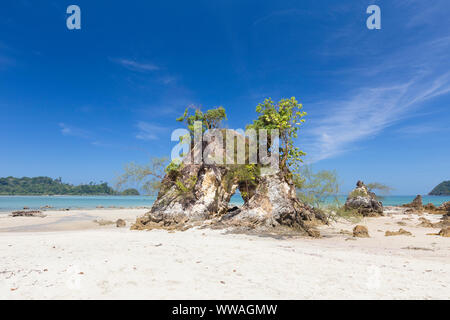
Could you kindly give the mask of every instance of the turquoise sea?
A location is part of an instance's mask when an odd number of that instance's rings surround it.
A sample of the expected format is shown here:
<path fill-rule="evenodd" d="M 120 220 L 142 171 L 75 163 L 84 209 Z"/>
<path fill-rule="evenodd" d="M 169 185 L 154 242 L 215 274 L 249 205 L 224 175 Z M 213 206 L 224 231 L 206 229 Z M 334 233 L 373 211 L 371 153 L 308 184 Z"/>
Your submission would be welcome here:
<path fill-rule="evenodd" d="M 25 207 L 32 209 L 38 209 L 48 205 L 55 209 L 62 209 L 66 208 L 75 209 L 92 209 L 98 206 L 109 207 L 151 207 L 156 197 L 146 196 L 0 196 L 0 212 L 19 210 Z M 399 205 L 411 202 L 415 196 L 412 195 L 408 196 L 387 196 L 382 199 L 384 206 Z M 423 196 L 423 203 L 425 204 L 430 202 L 436 205 L 439 205 L 446 201 L 450 201 L 450 196 Z M 231 203 L 238 205 L 243 203 L 241 198 L 238 194 L 232 197 Z M 344 203 L 347 196 L 338 196 L 339 202 Z M 330 203 L 333 200 L 329 199 Z"/>

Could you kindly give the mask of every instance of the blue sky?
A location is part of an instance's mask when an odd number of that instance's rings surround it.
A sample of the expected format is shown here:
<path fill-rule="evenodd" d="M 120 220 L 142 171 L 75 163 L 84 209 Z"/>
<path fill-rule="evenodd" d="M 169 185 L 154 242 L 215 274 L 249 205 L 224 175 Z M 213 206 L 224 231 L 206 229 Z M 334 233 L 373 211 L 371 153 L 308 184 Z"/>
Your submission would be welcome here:
<path fill-rule="evenodd" d="M 426 1 L 395 0 L 309 1 L 91 1 L 50 1 L 13 0 L 1 2 L 0 18 L 0 176 L 31 176 L 44 175 L 63 178 L 66 182 L 113 181 L 125 163 L 132 161 L 144 163 L 152 156 L 169 155 L 174 143 L 170 141 L 170 132 L 180 125 L 173 120 L 191 103 L 205 108 L 222 105 L 227 109 L 229 128 L 244 128 L 255 116 L 255 106 L 267 97 L 277 100 L 293 96 L 302 102 L 308 117 L 296 143 L 308 153 L 306 160 L 316 169 L 336 169 L 346 192 L 359 180 L 384 182 L 395 188 L 394 194 L 428 193 L 437 183 L 450 178 L 449 120 L 450 96 L 450 3 L 446 0 Z M 68 30 L 66 26 L 66 7 L 76 3 L 81 9 L 82 30 Z M 366 7 L 375 3 L 381 7 L 381 30 L 366 29 Z"/>

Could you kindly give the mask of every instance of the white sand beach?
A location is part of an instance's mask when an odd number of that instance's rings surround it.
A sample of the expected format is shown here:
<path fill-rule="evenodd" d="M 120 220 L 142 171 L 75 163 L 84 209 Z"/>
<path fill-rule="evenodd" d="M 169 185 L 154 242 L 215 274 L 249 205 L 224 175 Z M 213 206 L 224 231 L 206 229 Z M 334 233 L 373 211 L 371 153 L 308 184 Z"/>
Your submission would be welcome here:
<path fill-rule="evenodd" d="M 163 230 L 131 231 L 129 227 L 136 217 L 143 214 L 147 209 L 100 209 L 96 210 L 45 211 L 46 218 L 0 216 L 0 299 L 7 299 L 275 299 L 450 299 L 450 238 L 426 234 L 435 233 L 440 229 L 419 227 L 418 215 L 392 214 L 385 217 L 367 218 L 357 223 L 368 227 L 370 238 L 357 238 L 341 233 L 341 229 L 351 231 L 356 224 L 341 222 L 321 227 L 322 238 L 263 236 L 230 233 L 225 230 L 217 230 L 196 228 L 185 231 L 168 232 Z M 101 219 L 116 221 L 120 217 L 127 221 L 127 228 L 118 228 L 114 225 L 100 226 L 92 220 Z M 412 236 L 385 236 L 385 230 L 397 231 L 400 227 L 410 231 Z M 427 219 L 438 221 L 441 216 L 424 214 Z"/>

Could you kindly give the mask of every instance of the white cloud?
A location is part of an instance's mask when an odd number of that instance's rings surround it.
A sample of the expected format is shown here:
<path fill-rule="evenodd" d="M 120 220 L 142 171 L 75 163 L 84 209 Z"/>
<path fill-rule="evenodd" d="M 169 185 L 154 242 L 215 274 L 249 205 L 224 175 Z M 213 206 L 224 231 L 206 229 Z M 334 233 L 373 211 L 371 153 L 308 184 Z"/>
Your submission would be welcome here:
<path fill-rule="evenodd" d="M 308 111 L 317 109 L 326 110 L 326 114 L 314 115 L 308 119 L 307 124 L 304 129 L 304 140 L 300 141 L 305 151 L 309 154 L 308 161 L 313 162 L 337 156 L 348 151 L 359 147 L 362 141 L 374 137 L 382 132 L 387 128 L 413 115 L 412 111 L 428 108 L 426 102 L 436 97 L 445 95 L 450 92 L 450 67 L 448 56 L 450 49 L 450 37 L 439 30 L 434 34 L 430 34 L 426 40 L 410 42 L 410 45 L 393 48 L 388 52 L 377 50 L 375 54 L 368 55 L 370 64 L 364 63 L 368 50 L 363 46 L 357 58 L 364 62 L 338 70 L 333 70 L 334 75 L 340 72 L 352 74 L 349 78 L 351 89 L 347 93 L 337 97 L 328 97 L 307 107 Z M 354 47 L 361 47 L 355 43 L 343 47 L 352 49 L 341 52 L 344 58 L 355 58 Z M 354 35 L 350 33 L 345 37 L 351 41 L 357 37 L 358 33 Z M 334 49 L 336 42 L 327 41 L 327 46 Z"/>
<path fill-rule="evenodd" d="M 110 59 L 114 62 L 128 69 L 133 71 L 144 72 L 155 71 L 160 69 L 159 67 L 153 64 L 149 63 L 145 63 L 134 61 L 136 60 L 126 59 L 121 58 L 119 59 Z"/>
<path fill-rule="evenodd" d="M 87 139 L 90 135 L 88 131 L 72 126 L 68 125 L 64 123 L 58 123 L 59 126 L 62 134 L 66 136 L 73 136 Z"/>
<path fill-rule="evenodd" d="M 356 143 L 375 136 L 388 127 L 408 116 L 408 112 L 418 107 L 424 102 L 434 97 L 448 93 L 450 89 L 450 72 L 432 81 L 421 77 L 406 83 L 394 85 L 387 87 L 367 87 L 356 90 L 355 94 L 339 101 L 320 102 L 333 106 L 328 115 L 318 120 L 312 119 L 313 128 L 306 130 L 306 141 L 305 150 L 313 156 L 308 158 L 311 163 L 336 156 L 354 148 Z"/>
<path fill-rule="evenodd" d="M 139 121 L 136 125 L 136 126 L 139 130 L 139 131 L 136 136 L 137 139 L 144 140 L 158 140 L 160 134 L 167 130 L 167 129 L 168 128 L 157 125 L 142 121 Z"/>

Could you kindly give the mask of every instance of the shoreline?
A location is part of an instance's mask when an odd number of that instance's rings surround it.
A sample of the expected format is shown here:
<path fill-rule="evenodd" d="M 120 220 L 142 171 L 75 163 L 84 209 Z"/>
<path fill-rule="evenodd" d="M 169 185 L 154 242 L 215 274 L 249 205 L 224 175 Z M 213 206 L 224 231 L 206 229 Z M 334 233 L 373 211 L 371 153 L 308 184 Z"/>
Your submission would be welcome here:
<path fill-rule="evenodd" d="M 151 208 L 156 197 L 146 196 L 68 196 L 64 195 L 60 196 L 16 196 L 0 196 L 0 215 L 13 211 L 28 210 L 87 210 L 93 210 L 103 208 L 135 209 L 138 208 Z M 388 196 L 381 199 L 385 206 L 397 206 L 403 204 L 410 203 L 416 196 Z M 450 201 L 450 196 L 423 196 L 423 204 L 430 202 L 437 206 L 447 201 Z M 238 206 L 243 204 L 242 198 L 237 193 L 231 200 L 230 205 L 236 205 Z M 341 205 L 345 204 L 346 196 L 339 196 L 338 200 Z M 335 198 L 330 196 L 325 205 L 334 203 Z"/>

